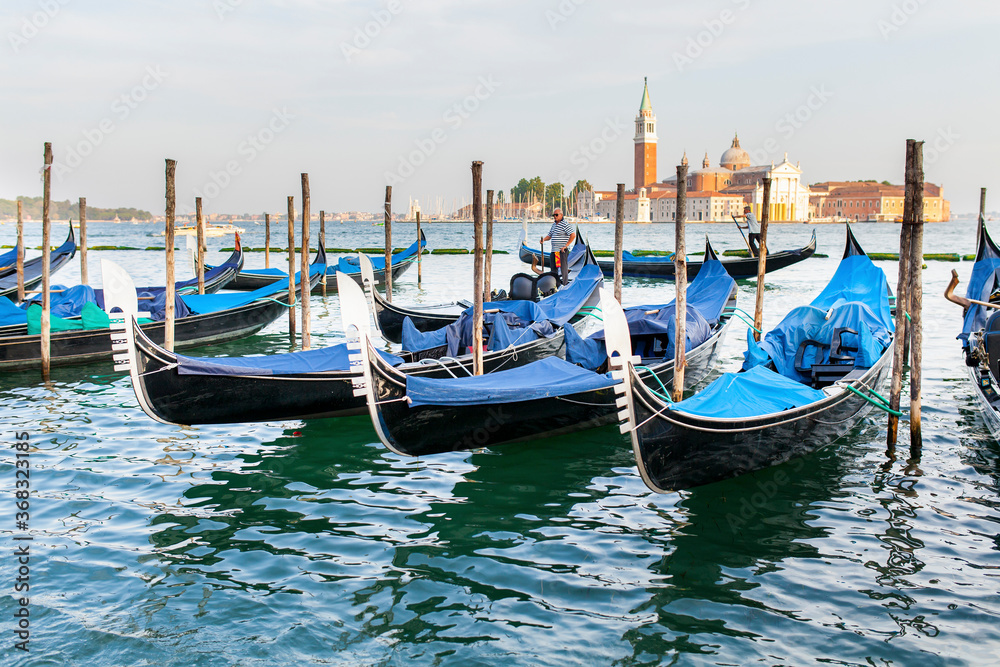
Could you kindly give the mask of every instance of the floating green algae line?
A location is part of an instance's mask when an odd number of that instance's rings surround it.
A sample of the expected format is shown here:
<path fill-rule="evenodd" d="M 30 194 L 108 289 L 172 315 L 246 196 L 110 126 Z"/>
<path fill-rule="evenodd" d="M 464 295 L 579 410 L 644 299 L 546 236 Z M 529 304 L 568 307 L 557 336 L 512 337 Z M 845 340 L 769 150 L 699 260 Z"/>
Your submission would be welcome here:
<path fill-rule="evenodd" d="M 439 248 L 431 251 L 431 254 L 446 255 L 471 254 L 468 249 L 460 248 Z"/>

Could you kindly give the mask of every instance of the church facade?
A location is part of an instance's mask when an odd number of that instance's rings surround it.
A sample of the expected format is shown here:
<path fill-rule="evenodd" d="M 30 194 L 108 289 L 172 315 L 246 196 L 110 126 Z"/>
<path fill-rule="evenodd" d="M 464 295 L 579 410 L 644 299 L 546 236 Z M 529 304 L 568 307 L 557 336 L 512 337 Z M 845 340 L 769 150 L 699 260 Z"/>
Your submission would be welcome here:
<path fill-rule="evenodd" d="M 740 216 L 744 205 L 750 205 L 758 219 L 763 217 L 763 178 L 771 178 L 769 220 L 774 221 L 807 221 L 813 219 L 894 220 L 901 212 L 901 204 L 897 202 L 899 186 L 884 186 L 860 192 L 833 189 L 827 184 L 817 184 L 815 193 L 803 182 L 800 164 L 791 162 L 786 152 L 781 162 L 753 166 L 749 154 L 740 145 L 739 136 L 735 134 L 730 146 L 722 153 L 717 166 L 712 167 L 706 151 L 700 169 L 688 171 L 687 180 L 687 221 L 728 222 L 735 215 Z M 673 222 L 676 218 L 676 173 L 658 181 L 656 119 L 649 96 L 648 83 L 644 80 L 643 95 L 635 121 L 633 190 L 625 195 L 625 220 L 636 222 Z M 578 201 L 578 216 L 614 220 L 616 192 L 599 190 L 581 194 Z M 925 193 L 925 220 L 930 221 L 947 220 L 950 213 L 948 203 L 941 194 L 942 187 L 927 183 Z M 689 164 L 685 153 L 680 164 Z"/>

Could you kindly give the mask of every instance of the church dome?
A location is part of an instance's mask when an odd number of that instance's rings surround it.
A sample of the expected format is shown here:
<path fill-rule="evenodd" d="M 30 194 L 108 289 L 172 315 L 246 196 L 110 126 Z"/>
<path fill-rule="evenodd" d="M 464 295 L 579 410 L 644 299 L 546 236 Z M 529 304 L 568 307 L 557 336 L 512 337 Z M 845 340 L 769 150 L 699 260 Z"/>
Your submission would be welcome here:
<path fill-rule="evenodd" d="M 750 159 L 748 153 L 740 147 L 738 136 L 734 136 L 731 147 L 724 152 L 720 159 L 720 166 L 727 169 L 734 170 L 745 168 L 750 166 Z"/>

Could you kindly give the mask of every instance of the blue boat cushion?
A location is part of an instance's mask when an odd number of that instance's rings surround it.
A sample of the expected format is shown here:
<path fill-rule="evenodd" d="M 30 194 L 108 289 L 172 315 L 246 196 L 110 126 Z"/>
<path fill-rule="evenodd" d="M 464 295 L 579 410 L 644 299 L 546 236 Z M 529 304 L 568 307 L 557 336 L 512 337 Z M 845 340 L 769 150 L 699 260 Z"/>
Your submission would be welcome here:
<path fill-rule="evenodd" d="M 583 267 L 570 284 L 559 290 L 554 294 L 538 301 L 537 305 L 542 313 L 542 317 L 536 317 L 532 320 L 547 319 L 555 325 L 560 326 L 571 320 L 590 299 L 594 292 L 603 282 L 603 274 L 599 266 L 593 265 L 588 265 Z"/>
<path fill-rule="evenodd" d="M 744 372 L 724 374 L 702 391 L 687 399 L 671 405 L 671 410 L 704 417 L 727 419 L 736 419 L 766 415 L 804 406 L 823 399 L 825 395 L 821 390 L 813 389 L 764 367 L 758 366 Z"/>
<path fill-rule="evenodd" d="M 346 344 L 339 344 L 320 349 L 254 357 L 226 357 L 212 358 L 192 357 L 177 355 L 177 371 L 179 375 L 256 376 L 277 376 L 310 373 L 318 373 L 349 370 L 348 350 Z M 401 364 L 403 359 L 382 351 L 377 352 L 388 363 L 394 366 Z"/>
<path fill-rule="evenodd" d="M 617 383 L 609 374 L 596 374 L 554 356 L 513 369 L 479 376 L 454 378 L 431 378 L 406 376 L 406 391 L 412 408 L 424 405 L 455 406 L 523 402 L 608 388 Z"/>

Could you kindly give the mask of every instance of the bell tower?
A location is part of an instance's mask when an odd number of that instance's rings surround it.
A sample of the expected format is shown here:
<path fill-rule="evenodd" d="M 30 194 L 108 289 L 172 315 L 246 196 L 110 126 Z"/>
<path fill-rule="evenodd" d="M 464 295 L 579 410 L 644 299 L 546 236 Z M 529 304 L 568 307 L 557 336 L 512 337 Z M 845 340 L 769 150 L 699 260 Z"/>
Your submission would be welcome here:
<path fill-rule="evenodd" d="M 640 107 L 636 120 L 636 131 L 634 139 L 634 188 L 636 192 L 645 186 L 656 182 L 657 178 L 656 153 L 657 143 L 656 128 L 656 119 L 651 106 L 646 78 L 644 78 L 644 90 Z"/>

